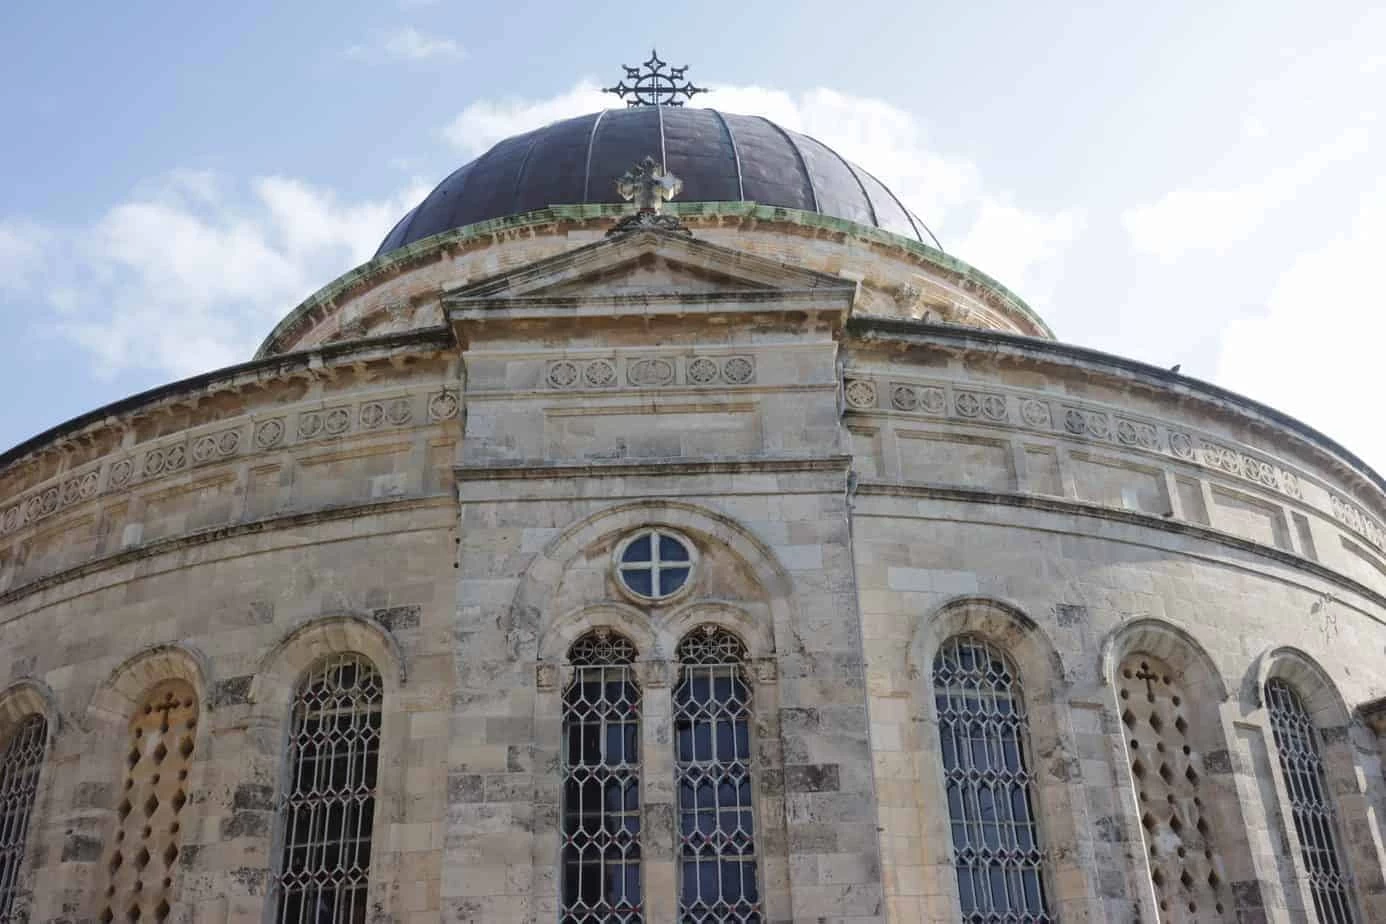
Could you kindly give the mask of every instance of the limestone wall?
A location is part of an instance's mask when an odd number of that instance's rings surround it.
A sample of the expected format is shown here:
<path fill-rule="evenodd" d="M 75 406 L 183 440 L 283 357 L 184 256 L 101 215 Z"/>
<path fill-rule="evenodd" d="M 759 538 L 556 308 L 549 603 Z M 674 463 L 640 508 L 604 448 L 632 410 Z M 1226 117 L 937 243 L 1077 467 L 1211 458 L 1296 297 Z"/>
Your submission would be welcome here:
<path fill-rule="evenodd" d="M 323 653 L 356 651 L 384 677 L 383 763 L 372 865 L 370 920 L 551 921 L 558 901 L 559 736 L 568 644 L 591 628 L 631 638 L 642 692 L 646 920 L 672 921 L 677 879 L 670 693 L 679 638 L 704 623 L 725 626 L 745 642 L 752 688 L 757 846 L 767 920 L 954 920 L 957 900 L 930 674 L 939 645 L 958 632 L 986 638 L 1013 659 L 1023 688 L 1050 893 L 1062 920 L 1303 920 L 1311 902 L 1261 692 L 1267 677 L 1286 677 L 1302 694 L 1319 726 L 1362 920 L 1386 919 L 1380 751 L 1354 707 L 1386 693 L 1386 578 L 1381 481 L 1332 442 L 1257 405 L 1143 366 L 1056 345 L 941 326 L 844 322 L 833 306 L 805 310 L 798 295 L 722 311 L 620 312 L 580 325 L 516 316 L 415 332 L 264 360 L 118 404 L 8 455 L 0 484 L 0 722 L 40 710 L 52 729 L 21 886 L 31 920 L 90 921 L 98 914 L 120 806 L 131 713 L 147 688 L 169 679 L 188 685 L 198 701 L 172 919 L 261 921 L 276 851 L 289 695 L 304 669 Z M 1169 815 L 1154 812 L 1129 769 L 1143 752 L 1184 743 L 1178 798 L 1201 799 L 1210 853 L 1190 885 L 1153 886 L 1149 846 L 1169 846 Z M 611 556 L 629 531 L 651 525 L 677 530 L 698 551 L 689 591 L 658 606 L 621 590 Z M 1157 663 L 1187 705 L 1178 739 L 1122 705 L 1133 658 Z M 441 260 L 419 278 L 434 286 L 452 273 Z"/>

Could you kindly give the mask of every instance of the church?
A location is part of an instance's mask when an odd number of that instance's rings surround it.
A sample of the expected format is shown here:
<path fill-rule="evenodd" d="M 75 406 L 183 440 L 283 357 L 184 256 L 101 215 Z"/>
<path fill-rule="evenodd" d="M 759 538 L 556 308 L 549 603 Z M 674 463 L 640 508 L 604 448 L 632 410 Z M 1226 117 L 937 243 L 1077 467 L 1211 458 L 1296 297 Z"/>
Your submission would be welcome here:
<path fill-rule="evenodd" d="M 451 174 L 383 236 L 377 255 L 291 308 L 247 361 L 122 399 L 58 425 L 0 455 L 0 920 L 89 924 L 171 921 L 295 924 L 810 924 L 1386 921 L 1386 481 L 1344 446 L 1272 408 L 1170 370 L 1063 343 L 1016 293 L 958 258 L 864 165 L 766 119 L 685 105 L 699 89 L 654 56 L 614 88 L 616 106 L 506 139 Z"/>

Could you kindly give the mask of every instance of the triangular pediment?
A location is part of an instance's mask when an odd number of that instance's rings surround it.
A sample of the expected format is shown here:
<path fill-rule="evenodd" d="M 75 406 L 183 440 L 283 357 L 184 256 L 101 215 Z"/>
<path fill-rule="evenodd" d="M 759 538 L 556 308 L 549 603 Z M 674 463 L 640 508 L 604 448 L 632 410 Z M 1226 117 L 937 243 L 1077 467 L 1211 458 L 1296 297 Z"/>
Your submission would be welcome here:
<path fill-rule="evenodd" d="M 642 230 L 607 239 L 460 287 L 444 295 L 450 306 L 499 301 L 585 302 L 636 299 L 692 299 L 701 301 L 748 296 L 761 300 L 776 293 L 800 295 L 814 291 L 827 298 L 852 298 L 855 282 L 788 265 L 679 234 L 655 230 Z"/>

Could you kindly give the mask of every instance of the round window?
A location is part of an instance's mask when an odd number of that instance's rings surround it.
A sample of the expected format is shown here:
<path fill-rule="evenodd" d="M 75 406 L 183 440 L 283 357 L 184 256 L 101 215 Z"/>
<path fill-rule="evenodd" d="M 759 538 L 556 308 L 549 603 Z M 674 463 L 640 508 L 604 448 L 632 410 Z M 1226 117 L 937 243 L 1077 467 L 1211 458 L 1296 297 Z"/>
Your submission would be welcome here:
<path fill-rule="evenodd" d="M 648 529 L 639 532 L 624 541 L 617 550 L 616 561 L 617 578 L 625 590 L 641 599 L 660 600 L 671 597 L 687 586 L 694 564 L 694 554 L 691 544 L 674 532 L 662 529 Z"/>

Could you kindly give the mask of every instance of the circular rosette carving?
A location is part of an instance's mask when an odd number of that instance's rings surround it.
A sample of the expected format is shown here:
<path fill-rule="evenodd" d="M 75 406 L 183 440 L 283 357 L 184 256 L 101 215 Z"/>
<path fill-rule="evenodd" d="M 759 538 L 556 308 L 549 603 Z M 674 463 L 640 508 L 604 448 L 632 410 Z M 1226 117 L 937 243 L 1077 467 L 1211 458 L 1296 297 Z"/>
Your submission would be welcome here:
<path fill-rule="evenodd" d="M 181 469 L 187 463 L 187 453 L 184 447 L 180 445 L 171 447 L 167 450 L 165 462 L 165 471 L 175 471 Z"/>
<path fill-rule="evenodd" d="M 583 371 L 583 378 L 588 385 L 595 387 L 607 387 L 613 385 L 616 381 L 616 372 L 612 363 L 605 360 L 596 360 L 588 364 Z"/>
<path fill-rule="evenodd" d="M 401 426 L 406 424 L 412 419 L 412 407 L 408 398 L 400 397 L 391 401 L 386 405 L 385 412 L 386 419 L 392 426 Z"/>
<path fill-rule="evenodd" d="M 1182 432 L 1172 431 L 1169 435 L 1170 450 L 1178 457 L 1190 460 L 1195 459 L 1195 450 L 1192 437 Z"/>
<path fill-rule="evenodd" d="M 380 426 L 385 420 L 385 410 L 379 402 L 371 402 L 363 405 L 360 410 L 360 424 L 363 429 L 374 429 Z"/>
<path fill-rule="evenodd" d="M 254 435 L 255 444 L 262 450 L 275 447 L 282 441 L 284 434 L 284 425 L 282 419 L 272 419 L 261 422 L 257 427 Z"/>
<path fill-rule="evenodd" d="M 454 418 L 460 410 L 457 395 L 450 391 L 443 391 L 430 396 L 428 404 L 428 413 L 430 420 L 435 421 L 445 420 Z"/>
<path fill-rule="evenodd" d="M 236 430 L 230 430 L 220 434 L 217 438 L 217 448 L 220 454 L 228 456 L 236 452 L 239 446 L 240 432 Z"/>
<path fill-rule="evenodd" d="M 205 435 L 194 441 L 192 451 L 193 461 L 199 463 L 209 461 L 217 455 L 218 450 L 215 438 L 209 435 Z"/>
<path fill-rule="evenodd" d="M 746 384 L 752 380 L 754 373 L 754 367 L 750 359 L 743 357 L 731 357 L 724 362 L 722 370 L 725 380 L 732 384 Z"/>
<path fill-rule="evenodd" d="M 988 419 L 995 421 L 1004 421 L 1007 416 L 1007 404 L 1006 399 L 998 395 L 983 395 L 980 400 L 983 415 Z"/>
<path fill-rule="evenodd" d="M 958 392 L 955 397 L 954 407 L 959 415 L 966 418 L 975 418 L 981 413 L 982 405 L 978 397 L 970 392 Z"/>
<path fill-rule="evenodd" d="M 875 408 L 877 401 L 877 392 L 874 383 L 863 380 L 849 380 L 845 389 L 846 402 L 852 407 L 862 409 L 868 409 Z"/>
<path fill-rule="evenodd" d="M 641 387 L 650 387 L 667 385 L 673 382 L 675 374 L 674 364 L 669 360 L 661 358 L 646 358 L 633 361 L 627 366 L 627 377 L 630 384 Z"/>
<path fill-rule="evenodd" d="M 326 433 L 333 436 L 340 435 L 346 432 L 350 426 L 350 413 L 344 408 L 336 408 L 323 415 L 323 428 Z"/>
<path fill-rule="evenodd" d="M 1032 427 L 1042 429 L 1048 429 L 1051 425 L 1051 413 L 1048 405 L 1041 401 L 1033 399 L 1027 399 L 1021 403 L 1021 415 L 1025 422 Z"/>
<path fill-rule="evenodd" d="M 5 532 L 9 532 L 18 528 L 22 514 L 20 507 L 16 505 L 7 509 L 0 520 L 0 528 Z"/>
<path fill-rule="evenodd" d="M 157 475 L 163 471 L 166 463 L 165 452 L 160 449 L 152 449 L 145 455 L 143 469 L 145 475 L 150 476 Z"/>
<path fill-rule="evenodd" d="M 703 357 L 693 359 L 689 364 L 687 372 L 689 382 L 696 385 L 705 385 L 717 381 L 719 376 L 719 367 L 713 360 Z"/>
<path fill-rule="evenodd" d="M 919 396 L 915 389 L 911 386 L 901 384 L 893 386 L 891 393 L 891 403 L 894 408 L 905 411 L 915 411 L 919 406 Z"/>
<path fill-rule="evenodd" d="M 122 459 L 113 464 L 111 468 L 109 482 L 110 487 L 118 489 L 129 483 L 133 474 L 133 463 L 128 459 Z"/>
<path fill-rule="evenodd" d="M 298 433 L 300 438 L 311 439 L 319 435 L 323 428 L 323 421 L 321 413 L 309 412 L 300 415 L 298 422 Z"/>
<path fill-rule="evenodd" d="M 89 471 L 80 478 L 78 484 L 78 495 L 80 499 L 87 499 L 96 495 L 99 482 L 98 472 L 94 471 Z"/>
<path fill-rule="evenodd" d="M 571 387 L 577 381 L 579 374 L 576 364 L 566 360 L 561 360 L 550 364 L 546 377 L 550 386 L 555 388 L 564 389 Z"/>
<path fill-rule="evenodd" d="M 934 387 L 924 387 L 919 392 L 921 409 L 928 414 L 937 415 L 944 414 L 946 407 L 946 395 L 942 388 Z"/>

